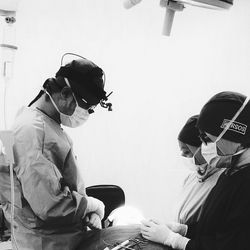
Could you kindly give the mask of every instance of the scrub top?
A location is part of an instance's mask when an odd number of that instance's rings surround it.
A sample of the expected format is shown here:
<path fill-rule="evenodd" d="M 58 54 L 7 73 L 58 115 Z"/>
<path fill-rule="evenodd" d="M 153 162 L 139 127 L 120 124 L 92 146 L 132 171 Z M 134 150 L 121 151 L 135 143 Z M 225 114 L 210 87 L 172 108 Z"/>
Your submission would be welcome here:
<path fill-rule="evenodd" d="M 204 204 L 202 212 L 199 221 L 188 227 L 187 237 L 191 239 L 186 246 L 186 250 L 250 250 L 250 230 L 249 226 L 250 222 L 250 164 L 241 165 L 241 169 L 231 175 L 225 172 L 220 177 L 217 183 L 211 191 Z M 233 170 L 234 166 L 231 167 Z"/>
<path fill-rule="evenodd" d="M 74 249 L 83 237 L 84 231 L 82 220 L 85 214 L 87 202 L 84 185 L 78 173 L 75 156 L 73 152 L 71 139 L 67 135 L 58 123 L 42 112 L 35 108 L 31 107 L 24 107 L 18 113 L 12 129 L 14 133 L 14 157 L 15 163 L 14 167 L 15 175 L 15 216 L 14 233 L 16 242 L 19 250 L 53 250 Z M 10 213 L 9 174 L 6 166 L 1 166 L 0 182 L 1 194 L 1 201 L 6 219 L 10 222 Z"/>
<path fill-rule="evenodd" d="M 210 192 L 217 182 L 219 177 L 224 170 L 225 169 L 217 169 L 219 170 L 209 177 L 204 181 L 202 183 L 197 177 L 196 171 L 190 174 L 185 180 L 182 188 L 179 194 L 175 205 L 174 206 L 174 214 L 175 212 L 174 219 L 175 221 L 180 223 L 189 225 L 198 221 L 200 217 L 202 206 Z"/>

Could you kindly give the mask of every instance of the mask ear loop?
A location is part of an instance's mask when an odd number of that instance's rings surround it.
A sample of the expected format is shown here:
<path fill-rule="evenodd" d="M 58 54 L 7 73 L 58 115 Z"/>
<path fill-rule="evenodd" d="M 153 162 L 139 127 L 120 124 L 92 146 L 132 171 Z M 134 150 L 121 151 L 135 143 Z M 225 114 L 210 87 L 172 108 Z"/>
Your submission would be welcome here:
<path fill-rule="evenodd" d="M 233 117 L 227 124 L 224 128 L 224 129 L 221 133 L 217 138 L 215 141 L 215 143 L 219 141 L 226 132 L 237 118 L 243 110 L 249 101 L 250 98 L 248 97 L 247 97 L 244 102 L 240 108 Z"/>

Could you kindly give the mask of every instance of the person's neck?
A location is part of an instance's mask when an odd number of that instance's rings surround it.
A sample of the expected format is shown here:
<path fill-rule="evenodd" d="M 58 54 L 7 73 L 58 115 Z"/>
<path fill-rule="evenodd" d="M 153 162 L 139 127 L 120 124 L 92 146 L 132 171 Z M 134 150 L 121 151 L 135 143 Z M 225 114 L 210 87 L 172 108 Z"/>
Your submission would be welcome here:
<path fill-rule="evenodd" d="M 42 96 L 42 97 L 37 100 L 33 105 L 32 103 L 32 107 L 36 108 L 54 120 L 59 124 L 61 123 L 60 120 L 60 116 L 59 114 L 51 102 L 52 101 L 46 100 L 45 99 L 45 95 Z"/>

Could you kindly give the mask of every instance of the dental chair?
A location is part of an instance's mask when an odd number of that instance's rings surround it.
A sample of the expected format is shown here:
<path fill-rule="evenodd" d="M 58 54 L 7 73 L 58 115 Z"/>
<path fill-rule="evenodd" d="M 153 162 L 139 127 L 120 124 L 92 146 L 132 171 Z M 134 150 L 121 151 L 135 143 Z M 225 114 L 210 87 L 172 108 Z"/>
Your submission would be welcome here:
<path fill-rule="evenodd" d="M 107 220 L 108 217 L 113 210 L 125 204 L 125 194 L 122 188 L 116 185 L 95 185 L 86 188 L 86 195 L 91 196 L 100 200 L 104 203 L 105 207 L 105 214 L 103 219 L 102 220 L 102 227 L 104 228 L 112 225 Z"/>

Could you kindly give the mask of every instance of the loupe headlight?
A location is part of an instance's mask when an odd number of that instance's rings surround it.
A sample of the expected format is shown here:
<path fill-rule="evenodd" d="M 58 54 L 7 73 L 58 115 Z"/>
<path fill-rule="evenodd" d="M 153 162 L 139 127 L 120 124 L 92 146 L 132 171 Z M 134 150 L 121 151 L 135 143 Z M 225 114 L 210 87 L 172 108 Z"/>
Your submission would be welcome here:
<path fill-rule="evenodd" d="M 112 111 L 112 103 L 105 102 L 107 101 L 109 96 L 114 92 L 112 91 L 106 96 L 106 100 L 102 99 L 100 102 L 101 107 L 106 108 L 108 108 L 108 111 Z"/>

